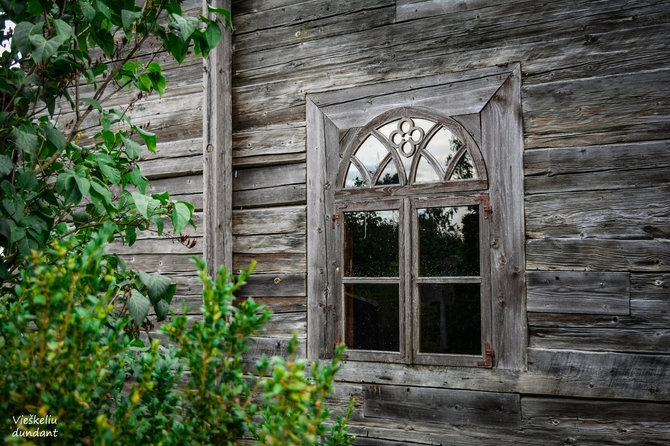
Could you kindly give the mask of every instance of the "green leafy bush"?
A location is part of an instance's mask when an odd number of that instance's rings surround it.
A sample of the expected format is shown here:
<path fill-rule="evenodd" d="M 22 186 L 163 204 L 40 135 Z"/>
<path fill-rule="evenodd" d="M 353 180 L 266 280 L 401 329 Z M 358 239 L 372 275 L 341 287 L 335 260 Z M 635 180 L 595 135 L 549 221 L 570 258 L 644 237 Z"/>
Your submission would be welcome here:
<path fill-rule="evenodd" d="M 110 225 L 104 225 L 78 254 L 70 249 L 77 240 L 71 234 L 44 251 L 33 251 L 30 264 L 23 270 L 13 298 L 0 300 L 0 413 L 10 415 L 0 419 L 0 430 L 7 443 L 37 441 L 47 430 L 57 429 L 57 436 L 47 438 L 56 444 L 237 444 L 242 438 L 253 439 L 259 444 L 298 445 L 349 445 L 353 439 L 346 435 L 346 423 L 353 406 L 327 430 L 325 426 L 331 414 L 322 401 L 331 391 L 343 346 L 338 347 L 332 361 L 319 365 L 296 359 L 297 341 L 295 336 L 288 346 L 289 359 L 262 357 L 252 368 L 245 363 L 243 354 L 272 315 L 251 299 L 235 304 L 233 294 L 249 276 L 246 270 L 235 280 L 222 269 L 215 281 L 209 277 L 202 261 L 197 263 L 203 285 L 203 319 L 192 323 L 184 316 L 176 316 L 162 328 L 174 344 L 165 348 L 155 340 L 147 347 L 138 339 L 133 340 L 130 314 L 114 316 L 114 306 L 109 304 L 111 267 L 104 254 L 105 243 L 114 235 Z M 32 415 L 38 418 L 50 417 L 57 422 L 46 426 L 15 420 Z"/>
<path fill-rule="evenodd" d="M 155 92 L 162 96 L 167 85 L 156 56 L 166 52 L 181 64 L 191 47 L 193 54 L 206 56 L 221 38 L 223 28 L 230 25 L 230 11 L 210 8 L 211 16 L 183 17 L 180 0 L 150 0 L 138 3 L 134 0 L 0 0 L 0 29 L 4 29 L 3 43 L 11 42 L 11 48 L 0 55 L 0 291 L 6 295 L 12 294 L 32 251 L 70 235 L 78 240 L 69 248 L 80 252 L 98 228 L 108 224 L 119 242 L 134 245 L 139 231 L 151 229 L 161 236 L 168 220 L 177 235 L 192 221 L 193 206 L 187 202 L 170 200 L 169 193 L 148 193 L 149 184 L 138 164 L 144 145 L 151 153 L 156 151 L 156 136 L 144 126 L 136 125 L 129 114 L 135 104 Z M 146 318 L 152 305 L 160 321 L 166 317 L 174 289 L 170 281 L 126 269 L 120 258 L 109 255 L 111 281 L 109 285 L 118 291 L 112 298 L 119 310 L 131 312 L 136 330 L 152 326 Z M 135 89 L 127 106 L 107 107 L 108 102 L 125 89 Z M 12 32 L 9 22 L 16 24 Z"/>

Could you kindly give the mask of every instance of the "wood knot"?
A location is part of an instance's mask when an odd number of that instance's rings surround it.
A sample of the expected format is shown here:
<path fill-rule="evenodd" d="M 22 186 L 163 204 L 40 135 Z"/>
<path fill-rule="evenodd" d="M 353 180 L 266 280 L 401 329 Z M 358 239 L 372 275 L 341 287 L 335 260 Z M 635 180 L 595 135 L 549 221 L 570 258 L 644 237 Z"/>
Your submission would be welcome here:
<path fill-rule="evenodd" d="M 273 281 L 275 285 L 276 284 L 279 284 L 281 282 L 281 278 L 279 277 L 275 277 Z"/>

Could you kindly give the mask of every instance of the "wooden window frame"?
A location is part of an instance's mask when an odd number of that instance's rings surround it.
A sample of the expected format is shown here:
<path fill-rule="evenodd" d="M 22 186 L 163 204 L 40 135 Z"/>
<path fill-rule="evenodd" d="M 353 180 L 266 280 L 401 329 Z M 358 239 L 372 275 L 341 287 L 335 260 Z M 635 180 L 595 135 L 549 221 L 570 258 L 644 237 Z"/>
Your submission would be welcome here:
<path fill-rule="evenodd" d="M 490 349 L 482 349 L 487 360 L 457 360 L 455 355 L 419 354 L 408 358 L 407 353 L 417 346 L 411 346 L 399 362 L 452 366 L 486 364 L 501 369 L 523 369 L 526 365 L 527 335 L 525 276 L 523 185 L 523 138 L 520 99 L 520 65 L 516 64 L 352 88 L 344 90 L 307 95 L 307 195 L 308 223 L 307 233 L 308 303 L 307 353 L 310 358 L 328 358 L 343 334 L 343 298 L 339 267 L 341 263 L 337 220 L 341 212 L 336 204 L 368 200 L 392 199 L 410 201 L 429 200 L 429 195 L 451 205 L 469 193 L 473 199 L 480 189 L 454 191 L 444 182 L 436 190 L 434 185 L 415 185 L 409 188 L 378 187 L 376 191 L 337 188 L 343 147 L 351 147 L 347 140 L 376 118 L 404 106 L 433 111 L 443 117 L 463 117 L 460 123 L 469 129 L 477 128 L 474 137 L 481 151 L 488 174 L 488 205 L 492 209 L 487 227 L 480 235 L 482 250 L 490 266 L 486 272 L 490 277 L 486 286 L 482 277 L 482 288 L 486 287 L 490 304 L 483 306 L 482 311 L 490 311 Z M 385 357 L 349 351 L 349 359 L 377 361 L 395 360 Z M 416 313 L 417 298 L 405 299 L 405 317 Z M 414 329 L 405 323 L 406 330 L 401 330 L 401 338 L 408 342 L 406 331 Z M 405 285 L 405 296 L 413 293 L 411 286 Z M 480 223 L 483 215 L 483 202 L 480 209 Z M 406 238 L 413 236 L 410 231 L 405 233 Z M 485 350 L 494 352 L 494 359 Z"/>

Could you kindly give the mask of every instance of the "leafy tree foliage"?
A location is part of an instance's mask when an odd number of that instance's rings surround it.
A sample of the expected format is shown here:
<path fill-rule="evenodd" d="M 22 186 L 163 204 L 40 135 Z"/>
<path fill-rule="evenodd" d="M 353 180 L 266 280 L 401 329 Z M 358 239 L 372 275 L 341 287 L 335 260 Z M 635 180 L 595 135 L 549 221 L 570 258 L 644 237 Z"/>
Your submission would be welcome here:
<path fill-rule="evenodd" d="M 98 228 L 107 222 L 120 242 L 133 245 L 139 230 L 153 229 L 160 235 L 164 230 L 164 220 L 170 221 L 174 232 L 179 234 L 192 220 L 193 206 L 184 201 L 171 201 L 167 192 L 147 194 L 149 184 L 137 165 L 144 145 L 152 152 L 156 150 L 156 135 L 133 123 L 129 113 L 135 103 L 154 92 L 163 95 L 167 83 L 155 56 L 165 51 L 181 64 L 191 47 L 195 55 L 206 55 L 220 40 L 223 28 L 230 23 L 229 11 L 210 8 L 213 17 L 184 17 L 178 0 L 149 0 L 139 5 L 133 0 L 1 0 L 0 27 L 6 30 L 5 41 L 11 40 L 11 48 L 0 56 L 0 249 L 0 282 L 4 287 L 3 294 L 10 294 L 33 250 L 71 235 L 79 242 L 69 248 L 80 252 Z M 121 312 L 130 311 L 136 326 L 143 324 L 152 305 L 160 320 L 165 318 L 175 287 L 168 279 L 157 275 L 126 271 L 122 261 L 113 255 L 108 259 L 114 267 L 109 287 L 116 288 Z M 123 88 L 137 91 L 132 101 L 123 108 L 105 106 Z M 16 24 L 12 32 L 8 26 L 10 22 Z"/>

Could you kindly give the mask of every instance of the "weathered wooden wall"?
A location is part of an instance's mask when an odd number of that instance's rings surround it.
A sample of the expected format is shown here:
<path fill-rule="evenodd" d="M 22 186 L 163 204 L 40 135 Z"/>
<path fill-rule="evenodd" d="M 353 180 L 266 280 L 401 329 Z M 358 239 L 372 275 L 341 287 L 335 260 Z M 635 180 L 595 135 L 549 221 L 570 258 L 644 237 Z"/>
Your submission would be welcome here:
<path fill-rule="evenodd" d="M 358 398 L 352 431 L 359 435 L 359 445 L 429 444 L 667 444 L 670 440 L 670 55 L 670 1 L 628 0 L 465 0 L 456 2 L 431 0 L 233 0 L 233 74 L 233 265 L 237 269 L 256 259 L 257 271 L 244 293 L 264 300 L 276 315 L 253 353 L 280 353 L 293 330 L 306 337 L 306 243 L 305 95 L 388 81 L 520 62 L 522 71 L 529 346 L 527 372 L 506 372 L 484 369 L 424 367 L 353 362 L 343 369 L 332 403 L 344 405 L 350 394 Z M 189 200 L 202 210 L 202 63 L 190 61 L 167 69 L 168 94 L 138 106 L 135 115 L 159 130 L 160 149 L 142 163 L 155 187 Z M 180 295 L 198 307 L 198 287 L 188 257 L 202 254 L 201 244 L 190 250 L 172 241 L 145 237 L 127 254 L 131 264 L 171 274 L 181 284 Z M 197 230 L 193 236 L 200 242 L 203 234 Z"/>

